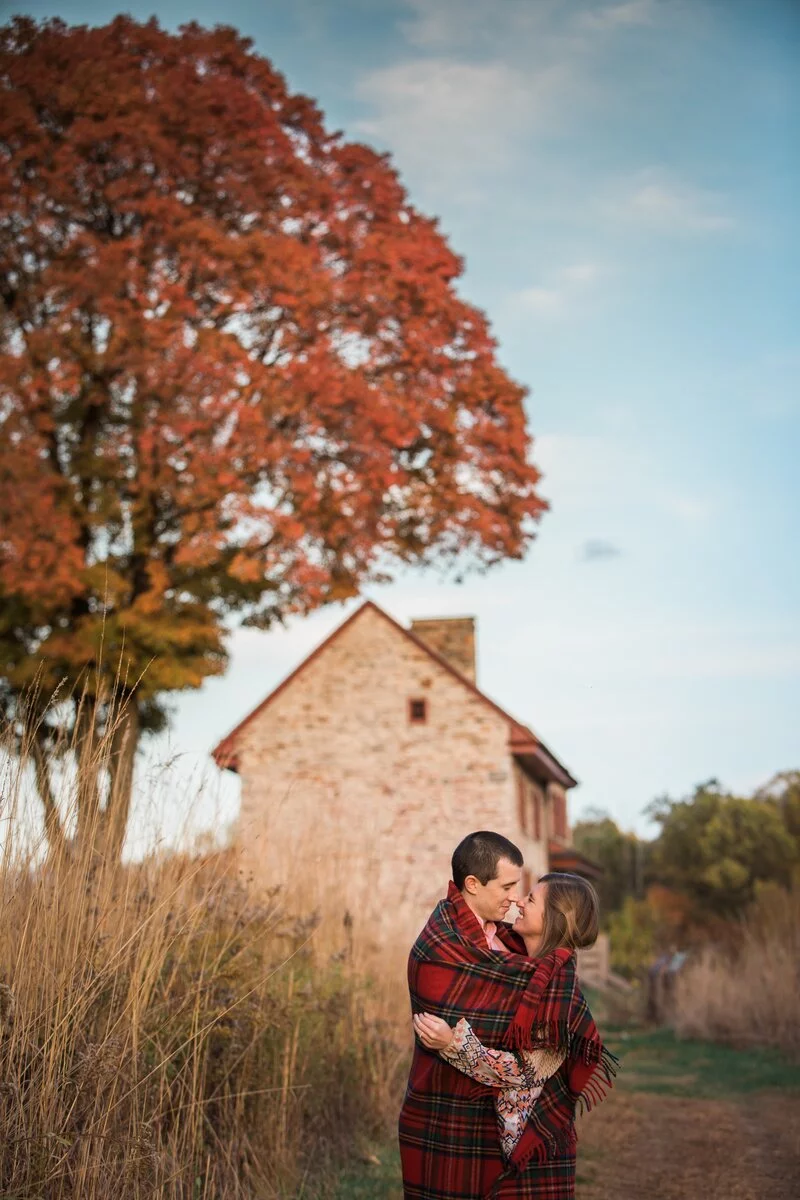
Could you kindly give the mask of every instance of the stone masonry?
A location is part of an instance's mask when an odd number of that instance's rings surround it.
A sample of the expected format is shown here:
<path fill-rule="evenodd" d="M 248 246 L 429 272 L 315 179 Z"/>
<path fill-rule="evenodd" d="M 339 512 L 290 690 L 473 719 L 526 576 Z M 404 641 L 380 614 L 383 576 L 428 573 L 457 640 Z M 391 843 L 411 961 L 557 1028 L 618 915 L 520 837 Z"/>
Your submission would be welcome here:
<path fill-rule="evenodd" d="M 410 636 L 374 604 L 367 603 L 214 750 L 218 762 L 239 772 L 242 782 L 239 838 L 245 865 L 257 884 L 268 887 L 313 874 L 379 938 L 412 939 L 447 886 L 452 849 L 467 832 L 484 827 L 499 830 L 520 845 L 533 878 L 548 869 L 548 783 L 535 784 L 510 752 L 510 719 L 464 680 L 474 679 L 474 626 L 471 618 L 456 629 L 447 622 L 415 622 Z M 456 668 L 457 674 L 416 640 L 422 639 Z M 538 820 L 532 803 L 538 787 Z"/>

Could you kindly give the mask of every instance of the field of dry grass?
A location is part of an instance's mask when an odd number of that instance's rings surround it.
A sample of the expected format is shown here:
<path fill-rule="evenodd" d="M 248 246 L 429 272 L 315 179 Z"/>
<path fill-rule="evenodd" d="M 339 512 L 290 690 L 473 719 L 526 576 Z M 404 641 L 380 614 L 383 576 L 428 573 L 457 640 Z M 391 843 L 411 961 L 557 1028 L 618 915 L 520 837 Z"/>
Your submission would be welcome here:
<path fill-rule="evenodd" d="M 15 841 L 8 803 L 20 779 L 3 779 L 5 841 L 0 859 L 0 1195 L 6 1200 L 241 1200 L 342 1200 L 399 1196 L 398 1163 L 392 1135 L 404 1083 L 410 1040 L 402 964 L 407 947 L 382 948 L 380 961 L 363 957 L 359 921 L 343 914 L 342 896 L 356 913 L 370 913 L 370 895 L 355 895 L 345 854 L 323 849 L 328 870 L 312 872 L 298 861 L 295 890 L 255 897 L 234 851 L 152 857 L 141 863 L 113 865 L 86 847 L 46 857 L 39 846 Z M 777 1046 L 796 1053 L 800 897 L 765 892 L 733 950 L 713 949 L 691 961 L 676 991 L 674 1017 L 678 1031 L 710 1042 L 647 1043 L 647 1034 L 616 1033 L 625 1061 L 621 1087 L 584 1127 L 580 1200 L 694 1196 L 700 1188 L 708 1200 L 788 1200 L 800 1167 L 793 1122 L 799 1121 L 797 1075 L 770 1074 L 770 1058 L 735 1050 L 715 1051 L 710 1040 Z"/>
<path fill-rule="evenodd" d="M 180 857 L 109 869 L 89 858 L 54 861 L 44 866 L 7 862 L 0 877 L 0 1193 L 7 1200 L 105 1200 L 112 1195 L 122 1200 L 226 1200 L 302 1196 L 360 1142 L 383 1132 L 394 1105 L 406 1050 L 396 1044 L 381 989 L 353 969 L 346 928 L 322 949 L 315 939 L 316 917 L 299 917 L 283 908 L 280 895 L 255 904 L 238 877 L 234 855 L 219 854 L 198 859 Z"/>
<path fill-rule="evenodd" d="M 740 1045 L 762 1045 L 779 1047 L 796 1060 L 800 1058 L 800 889 L 797 885 L 790 891 L 771 886 L 764 889 L 744 920 L 731 946 L 710 947 L 692 956 L 677 978 L 670 1021 L 678 1032 L 687 1036 L 721 1040 Z"/>
<path fill-rule="evenodd" d="M 396 985 L 396 963 L 369 974 L 337 909 L 298 918 L 298 904 L 279 894 L 254 902 L 231 852 L 196 858 L 178 856 L 110 869 L 88 858 L 55 860 L 44 866 L 8 860 L 0 876 L 0 1195 L 9 1200 L 118 1197 L 122 1200 L 253 1200 L 295 1197 L 310 1200 L 390 1200 L 401 1193 L 392 1131 L 407 1063 L 406 997 Z M 800 1170 L 800 1071 L 769 1051 L 735 1049 L 658 1032 L 616 1030 L 611 1036 L 624 1061 L 620 1084 L 610 1099 L 581 1124 L 580 1200 L 705 1197 L 709 1200 L 791 1200 Z M 746 1044 L 739 1025 L 720 1023 L 726 1008 L 708 1001 L 721 985 L 707 970 L 736 970 L 735 963 L 699 958 L 683 982 L 676 1011 L 689 1030 Z M 739 1020 L 758 1035 L 775 995 L 756 1005 L 740 974 Z M 797 932 L 792 918 L 781 927 L 773 915 L 767 925 L 777 939 Z M 764 933 L 741 943 L 740 954 L 761 953 Z M 762 1041 L 785 1040 L 778 1025 Z"/>

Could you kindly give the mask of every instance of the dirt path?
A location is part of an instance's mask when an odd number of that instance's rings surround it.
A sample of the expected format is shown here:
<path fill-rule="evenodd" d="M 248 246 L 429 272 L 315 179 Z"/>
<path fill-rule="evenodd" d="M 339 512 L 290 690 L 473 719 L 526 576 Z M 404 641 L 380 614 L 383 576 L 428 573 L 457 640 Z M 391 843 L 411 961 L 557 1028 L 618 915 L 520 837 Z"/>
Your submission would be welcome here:
<path fill-rule="evenodd" d="M 800 1093 L 766 1092 L 732 1100 L 700 1099 L 619 1091 L 614 1094 L 579 1124 L 578 1180 L 575 1200 L 800 1200 Z M 336 1200 L 402 1200 L 398 1157 L 394 1145 L 378 1150 L 375 1164 L 349 1175 L 335 1194 Z"/>
<path fill-rule="evenodd" d="M 774 1050 L 737 1050 L 709 1043 L 677 1040 L 668 1030 L 622 1030 L 608 1039 L 623 1061 L 617 1085 L 603 1103 L 579 1122 L 577 1200 L 800 1200 L 800 1069 Z M 344 1172 L 333 1200 L 402 1200 L 398 1151 L 393 1141 L 376 1149 L 371 1165 Z"/>
<path fill-rule="evenodd" d="M 800 1195 L 800 1096 L 796 1094 L 763 1093 L 728 1101 L 625 1092 L 619 1091 L 580 1123 L 578 1200 L 796 1200 Z"/>

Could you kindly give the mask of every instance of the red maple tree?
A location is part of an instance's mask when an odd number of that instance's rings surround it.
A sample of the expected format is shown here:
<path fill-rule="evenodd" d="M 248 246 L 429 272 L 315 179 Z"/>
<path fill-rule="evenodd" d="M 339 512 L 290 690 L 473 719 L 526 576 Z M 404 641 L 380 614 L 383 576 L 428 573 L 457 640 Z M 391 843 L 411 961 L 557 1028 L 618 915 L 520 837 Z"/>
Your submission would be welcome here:
<path fill-rule="evenodd" d="M 289 92 L 281 75 L 233 29 L 186 26 L 177 35 L 121 16 L 102 29 L 17 18 L 0 31 L 0 648 L 7 709 L 13 717 L 35 678 L 43 716 L 34 743 L 51 842 L 65 837 L 49 791 L 47 766 L 68 708 L 85 746 L 115 717 L 107 817 L 116 853 L 126 826 L 133 755 L 140 731 L 164 720 L 163 696 L 225 669 L 224 632 L 231 614 L 257 626 L 349 596 L 396 564 L 462 561 L 485 566 L 523 554 L 545 505 L 537 493 L 521 389 L 499 366 L 487 322 L 453 288 L 463 266 L 431 220 L 414 209 L 386 156 L 327 131 L 313 101 Z M 83 694 L 83 705 L 50 706 L 47 699 L 63 680 Z M 100 787 L 92 782 L 83 809 L 100 813 Z"/>

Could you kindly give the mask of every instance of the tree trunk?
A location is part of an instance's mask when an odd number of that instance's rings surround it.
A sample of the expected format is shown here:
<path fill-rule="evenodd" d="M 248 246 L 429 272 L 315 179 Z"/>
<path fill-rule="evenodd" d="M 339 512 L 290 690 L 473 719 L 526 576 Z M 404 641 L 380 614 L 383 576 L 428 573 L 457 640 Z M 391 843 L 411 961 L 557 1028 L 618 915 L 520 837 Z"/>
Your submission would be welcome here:
<path fill-rule="evenodd" d="M 109 862 L 118 862 L 121 856 L 130 812 L 134 764 L 140 732 L 140 716 L 135 694 L 127 692 L 113 704 L 103 732 L 98 731 L 98 705 L 96 699 L 83 696 L 78 704 L 73 735 L 72 747 L 76 760 L 76 831 L 74 839 L 69 838 L 54 794 L 50 770 L 51 755 L 38 731 L 30 740 L 37 788 L 43 806 L 45 830 L 50 854 L 74 853 L 89 855 L 99 854 Z M 106 771 L 109 783 L 105 807 L 101 807 L 101 782 Z"/>
<path fill-rule="evenodd" d="M 32 738 L 31 745 L 34 760 L 37 789 L 44 809 L 44 821 L 49 854 L 54 856 L 63 854 L 68 850 L 69 844 L 59 812 L 56 798 L 53 792 L 48 763 L 47 753 L 38 734 Z"/>
<path fill-rule="evenodd" d="M 80 852 L 89 852 L 96 846 L 101 824 L 99 778 L 102 762 L 102 739 L 97 736 L 97 700 L 84 695 L 78 703 L 75 726 L 74 743 L 77 762 L 77 781 L 76 816 L 77 822 L 76 843 Z"/>
<path fill-rule="evenodd" d="M 102 816 L 104 850 L 109 860 L 116 863 L 120 859 L 127 830 L 131 803 L 134 766 L 140 731 L 139 710 L 135 695 L 129 693 L 123 700 L 114 715 L 108 766 L 110 781 L 107 803 Z"/>

